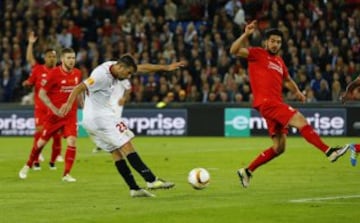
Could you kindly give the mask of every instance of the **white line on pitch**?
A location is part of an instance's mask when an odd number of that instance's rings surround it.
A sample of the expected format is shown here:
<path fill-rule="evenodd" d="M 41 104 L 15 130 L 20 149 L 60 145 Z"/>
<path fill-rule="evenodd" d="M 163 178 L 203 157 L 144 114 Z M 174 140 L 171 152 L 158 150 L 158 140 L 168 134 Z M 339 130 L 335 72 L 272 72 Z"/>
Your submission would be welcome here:
<path fill-rule="evenodd" d="M 332 200 L 347 199 L 360 198 L 360 195 L 343 195 L 345 196 L 340 196 L 326 197 L 310 198 L 296 199 L 290 200 L 290 202 L 295 203 L 299 203 L 312 202 L 328 200 Z"/>

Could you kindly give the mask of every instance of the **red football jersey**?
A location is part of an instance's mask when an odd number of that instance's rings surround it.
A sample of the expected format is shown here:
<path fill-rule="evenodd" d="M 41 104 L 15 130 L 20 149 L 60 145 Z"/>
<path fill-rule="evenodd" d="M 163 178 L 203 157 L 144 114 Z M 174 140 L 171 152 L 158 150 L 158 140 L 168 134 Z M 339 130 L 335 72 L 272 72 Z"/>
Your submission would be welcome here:
<path fill-rule="evenodd" d="M 70 72 L 63 71 L 61 65 L 52 69 L 49 73 L 48 77 L 42 86 L 47 92 L 47 94 L 52 103 L 59 109 L 67 100 L 71 92 L 81 81 L 82 77 L 80 69 L 75 68 Z M 77 109 L 77 103 L 74 104 L 68 115 L 76 113 Z"/>
<path fill-rule="evenodd" d="M 53 68 L 49 68 L 42 64 L 38 64 L 37 62 L 32 68 L 31 74 L 27 80 L 28 83 L 34 87 L 34 106 L 35 112 L 38 110 L 46 110 L 47 108 L 43 103 L 39 97 L 38 93 L 42 85 L 46 80 L 49 73 L 49 71 Z"/>
<path fill-rule="evenodd" d="M 256 107 L 267 101 L 274 101 L 281 102 L 283 101 L 282 97 L 283 79 L 289 75 L 286 67 L 283 60 L 280 56 L 270 55 L 265 49 L 258 47 L 248 48 L 249 52 L 248 59 L 248 66 L 250 82 L 251 87 L 254 99 L 253 106 Z"/>

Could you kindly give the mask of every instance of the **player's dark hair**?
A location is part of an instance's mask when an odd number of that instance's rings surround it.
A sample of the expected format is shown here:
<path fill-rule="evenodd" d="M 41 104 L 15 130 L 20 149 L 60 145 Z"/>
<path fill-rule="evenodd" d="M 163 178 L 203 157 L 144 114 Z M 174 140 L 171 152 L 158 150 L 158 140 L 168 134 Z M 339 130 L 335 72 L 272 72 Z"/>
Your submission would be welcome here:
<path fill-rule="evenodd" d="M 70 48 L 63 48 L 61 51 L 61 56 L 62 56 L 67 53 L 75 53 L 74 49 Z"/>
<path fill-rule="evenodd" d="M 278 29 L 274 28 L 272 28 L 265 31 L 265 38 L 268 39 L 270 39 L 268 38 L 272 35 L 280 36 L 282 40 L 283 38 L 283 32 Z"/>
<path fill-rule="evenodd" d="M 135 73 L 137 70 L 137 66 L 135 61 L 133 57 L 129 55 L 124 55 L 119 58 L 118 63 L 120 63 L 126 66 L 127 67 L 132 67 L 134 70 Z"/>
<path fill-rule="evenodd" d="M 48 54 L 47 53 L 55 51 L 56 53 L 55 49 L 51 48 L 47 48 L 46 50 L 45 48 L 44 54 Z"/>

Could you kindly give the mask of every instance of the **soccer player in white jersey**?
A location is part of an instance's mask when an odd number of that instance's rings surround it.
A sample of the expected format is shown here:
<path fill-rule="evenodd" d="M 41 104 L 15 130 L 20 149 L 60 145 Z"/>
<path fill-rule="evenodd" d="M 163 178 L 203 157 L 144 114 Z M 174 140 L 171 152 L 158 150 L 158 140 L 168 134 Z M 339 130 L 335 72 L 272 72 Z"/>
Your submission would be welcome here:
<path fill-rule="evenodd" d="M 124 105 L 126 101 L 127 95 L 130 94 L 131 86 L 130 80 L 126 79 L 116 82 L 114 89 L 110 97 L 110 103 L 115 113 L 115 116 L 121 118 Z M 96 153 L 101 151 L 102 150 L 100 147 L 96 146 L 93 150 L 93 153 Z"/>
<path fill-rule="evenodd" d="M 157 65 L 147 64 L 137 65 L 131 56 L 126 55 L 121 57 L 118 61 L 112 61 L 106 62 L 96 67 L 92 72 L 90 77 L 76 87 L 72 92 L 66 104 L 61 107 L 61 111 L 62 115 L 66 115 L 72 104 L 79 94 L 86 91 L 85 102 L 83 112 L 83 125 L 97 146 L 111 153 L 117 169 L 129 187 L 131 197 L 153 197 L 155 195 L 139 187 L 134 178 L 126 162 L 125 158 L 129 161 L 130 165 L 143 177 L 147 184 L 147 189 L 153 189 L 172 188 L 175 184 L 157 178 L 141 159 L 130 141 L 134 136 L 133 132 L 127 128 L 125 124 L 118 115 L 121 110 L 122 105 L 114 103 L 119 100 L 123 95 L 127 86 L 126 82 L 137 70 L 140 72 L 152 72 L 161 70 L 170 71 L 175 69 L 182 65 L 181 62 L 168 65 Z"/>

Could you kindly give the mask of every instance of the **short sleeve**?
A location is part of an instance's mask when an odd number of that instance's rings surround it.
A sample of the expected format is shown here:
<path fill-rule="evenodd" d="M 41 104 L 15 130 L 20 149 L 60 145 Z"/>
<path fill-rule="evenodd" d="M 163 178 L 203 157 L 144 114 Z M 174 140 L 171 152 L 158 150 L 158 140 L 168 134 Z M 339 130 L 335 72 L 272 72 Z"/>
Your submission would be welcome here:
<path fill-rule="evenodd" d="M 45 89 L 47 91 L 49 91 L 56 83 L 56 78 L 58 75 L 56 74 L 56 70 L 58 69 L 54 69 L 49 72 L 49 75 L 46 75 L 46 77 L 42 78 L 41 83 L 41 87 Z"/>
<path fill-rule="evenodd" d="M 248 61 L 252 61 L 259 60 L 259 58 L 263 56 L 264 51 L 265 50 L 259 47 L 251 47 L 249 48 L 248 49 L 249 53 L 248 58 L 247 56 Z"/>
<path fill-rule="evenodd" d="M 107 85 L 107 80 L 103 77 L 105 77 L 105 74 L 97 73 L 99 72 L 95 72 L 83 82 L 86 86 L 89 91 L 92 92 L 105 88 Z"/>
<path fill-rule="evenodd" d="M 131 88 L 131 84 L 129 80 L 125 80 L 121 82 L 125 90 L 130 90 Z"/>

